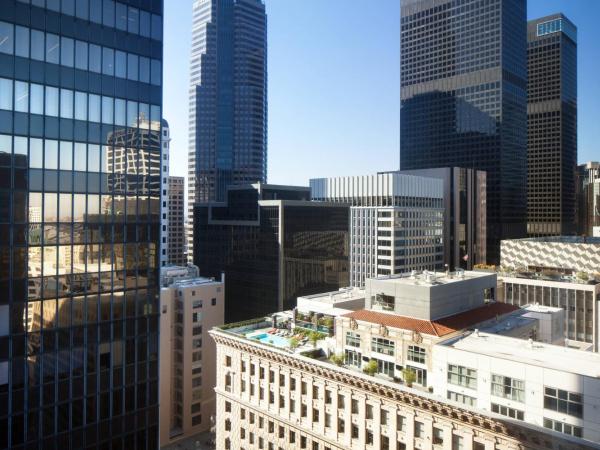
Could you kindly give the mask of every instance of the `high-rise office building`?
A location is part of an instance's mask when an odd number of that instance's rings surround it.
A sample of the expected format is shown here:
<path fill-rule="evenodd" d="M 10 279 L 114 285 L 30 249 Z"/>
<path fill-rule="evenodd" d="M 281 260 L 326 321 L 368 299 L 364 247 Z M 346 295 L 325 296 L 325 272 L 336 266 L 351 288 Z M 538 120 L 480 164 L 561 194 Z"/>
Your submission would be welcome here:
<path fill-rule="evenodd" d="M 162 119 L 161 141 L 162 153 L 161 164 L 162 168 L 161 187 L 161 225 L 160 223 L 161 231 L 160 266 L 166 266 L 169 262 L 168 256 L 169 254 L 168 229 L 169 221 L 169 195 L 170 179 L 169 175 L 170 171 L 170 129 L 167 121 Z"/>
<path fill-rule="evenodd" d="M 584 164 L 579 165 L 577 169 L 576 186 L 578 204 L 577 205 L 578 234 L 588 236 L 600 237 L 600 162 L 589 162 Z"/>
<path fill-rule="evenodd" d="M 225 305 L 225 323 L 263 316 L 273 311 L 294 308 L 297 297 L 335 290 L 348 286 L 348 244 L 349 210 L 348 205 L 329 202 L 311 202 L 309 187 L 281 186 L 257 183 L 251 185 L 229 186 L 226 203 L 195 205 L 194 261 L 203 276 L 218 278 L 224 271 L 227 282 Z"/>
<path fill-rule="evenodd" d="M 474 265 L 486 263 L 487 235 L 486 221 L 487 217 L 486 207 L 487 203 L 486 198 L 487 192 L 486 175 L 484 171 L 454 167 L 446 168 L 421 169 L 402 171 L 401 173 L 411 174 L 421 176 L 439 178 L 443 180 L 444 194 L 444 231 L 443 235 L 444 257 L 444 263 L 451 270 L 460 268 L 472 271 Z"/>
<path fill-rule="evenodd" d="M 575 180 L 577 165 L 577 28 L 563 14 L 558 14 L 529 21 L 528 26 L 528 208 L 527 231 L 529 236 L 571 235 L 576 233 L 576 191 Z"/>
<path fill-rule="evenodd" d="M 193 5 L 192 48 L 191 52 L 189 102 L 188 217 L 190 221 L 190 231 L 193 231 L 193 204 L 225 200 L 227 185 L 266 182 L 267 175 L 267 19 L 263 0 L 196 0 Z M 192 250 L 192 233 L 190 233 L 190 253 Z"/>
<path fill-rule="evenodd" d="M 183 266 L 187 265 L 187 246 L 185 220 L 185 181 L 184 177 L 178 177 L 170 176 L 168 179 L 168 210 L 167 241 L 168 245 L 167 258 L 169 264 Z"/>
<path fill-rule="evenodd" d="M 401 11 L 401 170 L 447 167 L 473 168 L 487 172 L 487 261 L 493 263 L 499 262 L 499 243 L 502 238 L 526 236 L 527 143 L 527 103 L 526 0 L 492 0 L 484 2 L 477 0 L 402 0 Z"/>
<path fill-rule="evenodd" d="M 0 403 L 0 448 L 23 449 L 79 448 L 158 449 L 158 281 L 160 206 L 162 70 L 162 0 L 124 0 L 119 2 L 94 0 L 4 0 L 0 9 Z"/>
<path fill-rule="evenodd" d="M 350 204 L 350 284 L 355 287 L 364 287 L 366 279 L 383 275 L 391 275 L 405 273 L 414 270 L 433 270 L 442 268 L 444 259 L 443 235 L 444 213 L 443 203 L 444 189 L 441 179 L 394 173 L 383 173 L 374 175 L 341 177 L 310 180 L 312 200 Z"/>

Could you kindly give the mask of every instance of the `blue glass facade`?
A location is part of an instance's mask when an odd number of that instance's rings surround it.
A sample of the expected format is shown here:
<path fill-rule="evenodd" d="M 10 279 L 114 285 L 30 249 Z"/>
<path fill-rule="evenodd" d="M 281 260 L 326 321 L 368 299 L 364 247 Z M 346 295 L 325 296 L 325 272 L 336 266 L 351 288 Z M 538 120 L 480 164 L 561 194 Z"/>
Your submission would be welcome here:
<path fill-rule="evenodd" d="M 162 74 L 162 0 L 3 0 L 0 10 L 0 449 L 66 449 L 71 448 L 154 449 L 158 448 L 158 268 L 160 210 Z"/>
<path fill-rule="evenodd" d="M 527 135 L 526 94 L 527 69 L 526 52 L 526 0 L 438 0 L 434 1 L 415 0 L 403 3 L 401 11 L 401 170 L 447 167 L 473 168 L 487 172 L 487 261 L 493 263 L 499 261 L 499 240 L 511 237 L 523 237 L 526 232 Z"/>

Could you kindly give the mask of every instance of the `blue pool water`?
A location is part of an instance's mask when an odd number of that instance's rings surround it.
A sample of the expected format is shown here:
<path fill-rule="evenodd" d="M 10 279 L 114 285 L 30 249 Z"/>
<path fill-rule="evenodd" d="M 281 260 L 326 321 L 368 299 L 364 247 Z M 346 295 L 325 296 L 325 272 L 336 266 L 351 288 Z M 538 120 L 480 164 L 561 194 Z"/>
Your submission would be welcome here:
<path fill-rule="evenodd" d="M 250 338 L 258 340 L 261 342 L 277 346 L 283 348 L 289 347 L 289 339 L 284 337 L 273 335 L 266 333 L 262 334 L 258 334 L 253 336 Z"/>

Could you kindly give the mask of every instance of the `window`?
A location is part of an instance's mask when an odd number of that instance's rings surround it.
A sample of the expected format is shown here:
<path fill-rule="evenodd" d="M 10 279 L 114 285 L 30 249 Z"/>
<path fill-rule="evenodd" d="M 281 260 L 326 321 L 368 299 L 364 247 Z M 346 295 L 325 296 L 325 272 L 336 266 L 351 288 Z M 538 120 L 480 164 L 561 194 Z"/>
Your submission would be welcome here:
<path fill-rule="evenodd" d="M 422 386 L 426 386 L 427 384 L 427 370 L 425 369 L 409 366 L 407 364 L 406 369 L 412 370 L 415 374 L 416 380 L 415 378 L 415 383 L 420 385 Z"/>
<path fill-rule="evenodd" d="M 68 38 L 64 37 L 61 37 L 61 65 L 68 67 L 74 67 L 74 43 L 73 39 Z"/>
<path fill-rule="evenodd" d="M 391 378 L 395 377 L 394 376 L 394 363 L 392 362 L 376 359 L 378 368 L 378 373 L 385 375 Z"/>
<path fill-rule="evenodd" d="M 36 30 L 31 30 L 31 58 L 40 61 L 44 61 L 45 49 L 44 51 L 45 45 L 45 36 L 43 32 Z"/>
<path fill-rule="evenodd" d="M 452 450 L 463 450 L 464 448 L 464 440 L 461 436 L 455 435 L 453 435 L 452 440 Z"/>
<path fill-rule="evenodd" d="M 88 70 L 88 43 L 80 41 L 75 41 L 75 68 L 82 70 Z"/>
<path fill-rule="evenodd" d="M 17 25 L 16 29 L 15 50 L 15 54 L 25 58 L 29 58 L 29 29 Z"/>
<path fill-rule="evenodd" d="M 349 346 L 359 348 L 360 346 L 360 335 L 356 333 L 351 332 L 347 332 L 346 335 L 346 345 Z"/>
<path fill-rule="evenodd" d="M 13 54 L 14 40 L 14 27 L 12 24 L 4 22 L 0 22 L 0 53 Z"/>
<path fill-rule="evenodd" d="M 583 416 L 583 404 L 581 394 L 558 389 L 555 388 L 545 387 L 544 396 L 544 408 L 577 417 L 582 418 Z"/>
<path fill-rule="evenodd" d="M 465 404 L 469 406 L 476 406 L 476 398 L 462 394 L 450 391 L 447 391 L 447 397 L 448 399 L 456 402 Z"/>
<path fill-rule="evenodd" d="M 357 399 L 352 399 L 351 402 L 351 413 L 354 414 L 358 414 L 359 410 L 359 406 L 358 401 Z"/>
<path fill-rule="evenodd" d="M 406 431 L 407 421 L 406 417 L 400 414 L 398 414 L 397 417 L 397 430 L 400 431 Z"/>
<path fill-rule="evenodd" d="M 523 403 L 525 400 L 525 384 L 523 380 L 516 379 L 500 375 L 492 374 L 492 395 L 509 399 Z"/>
<path fill-rule="evenodd" d="M 583 435 L 583 431 L 582 427 L 571 425 L 563 422 L 550 419 L 544 417 L 544 427 L 558 432 L 570 435 L 581 438 Z"/>
<path fill-rule="evenodd" d="M 211 304 L 212 306 L 216 306 L 217 301 L 216 298 L 212 298 L 211 300 Z"/>
<path fill-rule="evenodd" d="M 395 344 L 393 341 L 386 339 L 377 337 L 371 339 L 371 351 L 390 356 L 394 356 Z"/>
<path fill-rule="evenodd" d="M 389 414 L 387 410 L 383 409 L 380 412 L 380 421 L 381 425 L 386 425 L 388 424 L 388 420 Z"/>
<path fill-rule="evenodd" d="M 345 422 L 342 418 L 338 418 L 338 432 L 340 433 L 344 433 L 345 431 Z"/>
<path fill-rule="evenodd" d="M 473 389 L 477 389 L 477 371 L 466 367 L 448 364 L 448 383 Z"/>
<path fill-rule="evenodd" d="M 433 444 L 436 445 L 443 445 L 444 441 L 444 432 L 441 428 L 433 427 L 433 433 L 432 431 L 433 439 Z"/>
<path fill-rule="evenodd" d="M 0 109 L 12 111 L 13 107 L 13 81 L 9 79 L 0 78 Z"/>
<path fill-rule="evenodd" d="M 407 360 L 415 362 L 422 364 L 426 364 L 426 349 L 423 348 L 418 346 L 411 346 L 413 345 L 409 346 L 408 345 Z"/>
<path fill-rule="evenodd" d="M 425 430 L 424 423 L 416 421 L 415 422 L 414 427 L 415 425 L 414 431 L 416 439 L 417 438 L 424 438 L 425 436 Z"/>
<path fill-rule="evenodd" d="M 524 420 L 524 415 L 523 411 L 492 403 L 491 408 L 492 412 L 505 416 L 516 419 L 520 420 Z"/>
<path fill-rule="evenodd" d="M 139 57 L 136 55 L 132 54 L 128 54 L 128 74 L 127 78 L 130 80 L 137 81 L 138 79 L 138 63 Z"/>
<path fill-rule="evenodd" d="M 89 44 L 89 70 L 93 72 L 100 73 L 102 72 L 102 51 L 101 47 L 93 44 Z"/>
<path fill-rule="evenodd" d="M 393 311 L 395 307 L 395 300 L 394 296 L 391 296 L 383 294 L 378 294 L 372 297 L 373 303 L 373 308 L 379 308 L 385 311 Z M 382 223 L 379 224 L 382 225 Z"/>
<path fill-rule="evenodd" d="M 50 33 L 46 33 L 46 53 L 45 58 L 46 62 L 50 63 L 59 64 L 59 55 L 60 49 L 59 36 Z"/>
<path fill-rule="evenodd" d="M 373 419 L 373 406 L 369 404 L 367 404 L 366 407 L 366 419 L 370 419 L 369 420 Z"/>
<path fill-rule="evenodd" d="M 344 353 L 345 361 L 344 359 L 345 364 L 351 366 L 360 368 L 361 364 L 361 354 L 357 352 L 350 350 L 345 349 Z"/>

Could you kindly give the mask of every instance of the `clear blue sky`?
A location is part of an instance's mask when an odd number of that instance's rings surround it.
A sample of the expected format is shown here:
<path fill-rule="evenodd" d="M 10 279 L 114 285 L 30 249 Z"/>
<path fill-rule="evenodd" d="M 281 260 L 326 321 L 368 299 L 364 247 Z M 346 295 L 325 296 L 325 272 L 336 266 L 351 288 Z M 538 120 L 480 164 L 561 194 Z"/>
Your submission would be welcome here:
<path fill-rule="evenodd" d="M 399 159 L 399 31 L 400 0 L 266 0 L 268 17 L 269 122 L 268 177 L 270 183 L 306 185 L 311 177 L 364 174 L 397 168 Z M 579 28 L 579 162 L 600 159 L 599 131 L 600 127 L 600 52 L 598 23 L 600 0 L 529 0 L 529 19 L 563 11 Z M 164 115 L 171 125 L 172 143 L 172 175 L 187 175 L 187 142 L 189 62 L 192 0 L 166 0 L 165 9 Z"/>

